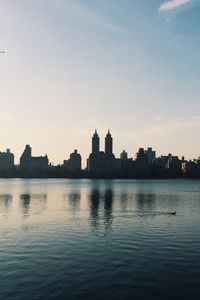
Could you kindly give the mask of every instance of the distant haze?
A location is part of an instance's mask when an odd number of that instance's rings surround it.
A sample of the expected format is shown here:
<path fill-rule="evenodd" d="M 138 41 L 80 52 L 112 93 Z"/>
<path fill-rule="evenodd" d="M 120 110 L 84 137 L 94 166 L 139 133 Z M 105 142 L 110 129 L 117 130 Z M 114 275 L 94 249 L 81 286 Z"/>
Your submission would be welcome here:
<path fill-rule="evenodd" d="M 129 156 L 134 157 L 139 147 L 152 147 L 160 154 L 171 154 L 193 158 L 200 155 L 200 42 L 200 1 L 173 0 L 169 1 L 159 0 L 146 1 L 118 0 L 45 0 L 40 1 L 30 0 L 0 0 L 0 51 L 5 52 L 0 54 L 0 151 L 10 148 L 15 154 L 17 163 L 25 145 L 30 144 L 33 150 L 33 155 L 48 155 L 51 162 L 55 164 L 62 163 L 74 149 L 78 149 L 83 158 L 83 166 L 91 148 L 91 136 L 96 128 L 101 138 L 101 148 L 104 149 L 104 140 L 107 130 L 110 129 L 114 143 L 114 152 L 117 157 L 122 150 L 127 150 Z"/>

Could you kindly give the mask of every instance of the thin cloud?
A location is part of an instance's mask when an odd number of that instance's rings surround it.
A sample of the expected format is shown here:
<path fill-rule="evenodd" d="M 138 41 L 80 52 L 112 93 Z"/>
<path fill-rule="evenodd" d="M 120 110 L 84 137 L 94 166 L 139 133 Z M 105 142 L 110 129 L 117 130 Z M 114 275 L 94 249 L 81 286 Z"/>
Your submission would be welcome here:
<path fill-rule="evenodd" d="M 165 1 L 159 8 L 159 12 L 172 10 L 184 5 L 190 3 L 194 1 L 192 0 L 171 0 L 169 1 Z"/>
<path fill-rule="evenodd" d="M 77 18 L 89 26 L 92 27 L 104 28 L 112 32 L 115 32 L 119 34 L 125 35 L 130 34 L 129 30 L 126 30 L 126 29 L 104 15 L 98 12 L 90 7 L 88 7 L 84 4 L 76 3 L 75 4 L 73 0 L 63 1 L 65 0 L 51 0 L 51 4 L 53 8 L 61 11 L 63 15 L 64 14 L 69 15 L 72 17 Z"/>

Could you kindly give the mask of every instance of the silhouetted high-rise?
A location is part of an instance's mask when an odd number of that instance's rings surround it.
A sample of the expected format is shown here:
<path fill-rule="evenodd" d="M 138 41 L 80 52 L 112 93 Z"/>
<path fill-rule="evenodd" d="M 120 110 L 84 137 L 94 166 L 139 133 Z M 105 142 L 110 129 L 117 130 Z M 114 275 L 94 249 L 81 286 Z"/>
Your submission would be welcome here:
<path fill-rule="evenodd" d="M 95 130 L 95 132 L 92 138 L 92 154 L 99 154 L 99 137 L 97 133 L 97 130 Z"/>
<path fill-rule="evenodd" d="M 30 146 L 28 144 L 27 146 L 26 144 L 25 149 L 22 154 L 20 158 L 20 166 L 24 168 L 24 167 L 26 168 L 30 166 L 31 157 L 32 153 L 32 150 Z"/>
<path fill-rule="evenodd" d="M 108 132 L 105 138 L 105 155 L 107 156 L 111 156 L 113 153 L 112 154 L 113 150 L 113 140 L 109 130 L 108 131 Z"/>
<path fill-rule="evenodd" d="M 8 171 L 13 169 L 14 167 L 14 154 L 11 153 L 9 148 L 8 150 L 7 148 L 6 152 L 0 152 L 0 171 Z"/>
<path fill-rule="evenodd" d="M 35 157 L 32 156 L 32 150 L 30 146 L 28 145 L 26 145 L 25 149 L 22 154 L 20 158 L 20 168 L 25 172 L 39 172 L 42 170 L 46 170 L 48 166 L 48 162 L 49 162 L 47 155 L 43 156 Z"/>
<path fill-rule="evenodd" d="M 128 154 L 124 149 L 123 151 L 120 155 L 120 159 L 123 160 L 127 160 L 128 158 Z"/>
<path fill-rule="evenodd" d="M 63 165 L 66 170 L 73 172 L 80 172 L 81 170 L 81 156 L 76 149 L 75 149 L 73 153 L 70 154 L 70 158 L 68 160 L 64 160 Z"/>

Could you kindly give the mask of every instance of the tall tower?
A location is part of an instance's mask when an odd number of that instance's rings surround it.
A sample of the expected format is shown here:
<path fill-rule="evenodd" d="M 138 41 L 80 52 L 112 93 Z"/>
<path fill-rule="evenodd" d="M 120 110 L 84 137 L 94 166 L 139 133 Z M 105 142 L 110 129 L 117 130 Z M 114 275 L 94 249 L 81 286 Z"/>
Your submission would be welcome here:
<path fill-rule="evenodd" d="M 113 140 L 109 130 L 108 131 L 108 132 L 105 138 L 105 154 L 109 156 L 111 156 L 113 153 L 112 154 L 113 150 Z"/>
<path fill-rule="evenodd" d="M 31 158 L 31 154 L 32 150 L 30 146 L 28 145 L 26 145 L 25 149 L 20 158 L 20 166 L 22 167 L 26 167 L 30 164 Z"/>
<path fill-rule="evenodd" d="M 99 152 L 99 137 L 97 133 L 97 131 L 96 129 L 94 135 L 93 133 L 92 142 L 92 154 L 98 154 Z"/>

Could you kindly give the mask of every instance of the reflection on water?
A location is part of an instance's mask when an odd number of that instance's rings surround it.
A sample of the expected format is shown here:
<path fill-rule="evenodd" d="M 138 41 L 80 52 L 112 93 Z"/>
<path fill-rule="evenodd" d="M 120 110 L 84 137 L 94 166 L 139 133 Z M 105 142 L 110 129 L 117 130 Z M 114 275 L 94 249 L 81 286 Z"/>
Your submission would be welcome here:
<path fill-rule="evenodd" d="M 13 197 L 12 195 L 8 194 L 0 194 L 0 212 L 2 212 L 5 216 L 8 215 L 8 214 L 10 211 L 12 203 Z"/>
<path fill-rule="evenodd" d="M 112 214 L 113 198 L 113 190 L 109 189 L 105 191 L 104 200 L 104 224 L 106 229 L 107 229 L 111 226 L 112 222 Z"/>
<path fill-rule="evenodd" d="M 121 207 L 122 211 L 126 211 L 127 210 L 128 198 L 128 193 L 124 191 L 122 191 L 120 195 L 120 199 Z"/>
<path fill-rule="evenodd" d="M 30 194 L 22 194 L 21 196 L 20 194 L 21 203 L 21 207 L 23 216 L 25 217 L 29 216 L 29 211 L 30 201 L 31 197 Z"/>
<path fill-rule="evenodd" d="M 113 190 L 111 189 L 106 189 L 103 191 L 98 188 L 94 188 L 96 189 L 92 189 L 91 193 L 88 196 L 89 203 L 90 207 L 90 223 L 92 228 L 96 229 L 102 225 L 104 230 L 106 234 L 106 232 L 110 227 L 112 223 L 112 216 L 113 196 Z"/>
<path fill-rule="evenodd" d="M 20 194 L 19 199 L 20 197 L 21 202 L 20 203 L 21 210 L 24 217 L 25 218 L 29 216 L 31 212 L 32 213 L 35 214 L 39 214 L 45 210 L 46 209 L 47 195 L 48 194 Z"/>
<path fill-rule="evenodd" d="M 98 225 L 99 221 L 99 209 L 100 197 L 100 193 L 99 189 L 93 189 L 91 192 L 90 196 L 89 194 L 90 208 L 90 216 L 91 224 L 95 229 Z"/>
<path fill-rule="evenodd" d="M 139 212 L 155 212 L 156 210 L 156 194 L 149 194 L 143 193 L 141 190 L 135 195 L 137 208 Z"/>
<path fill-rule="evenodd" d="M 143 299 L 155 300 L 166 299 L 200 299 L 199 283 L 200 279 L 200 237 L 199 233 L 200 221 L 200 186 L 199 181 L 168 180 L 164 181 L 155 180 L 107 180 L 19 180 L 0 180 L 0 280 L 1 284 L 0 299 L 30 300 L 35 299 L 51 299 L 94 300 L 112 299 L 116 300 Z M 169 210 L 177 210 L 176 216 L 169 215 Z"/>
<path fill-rule="evenodd" d="M 63 207 L 66 211 L 68 208 L 68 203 L 69 205 L 69 210 L 73 212 L 74 213 L 78 212 L 80 210 L 81 196 L 80 190 L 76 189 L 75 190 L 71 190 L 63 195 L 64 205 Z"/>

